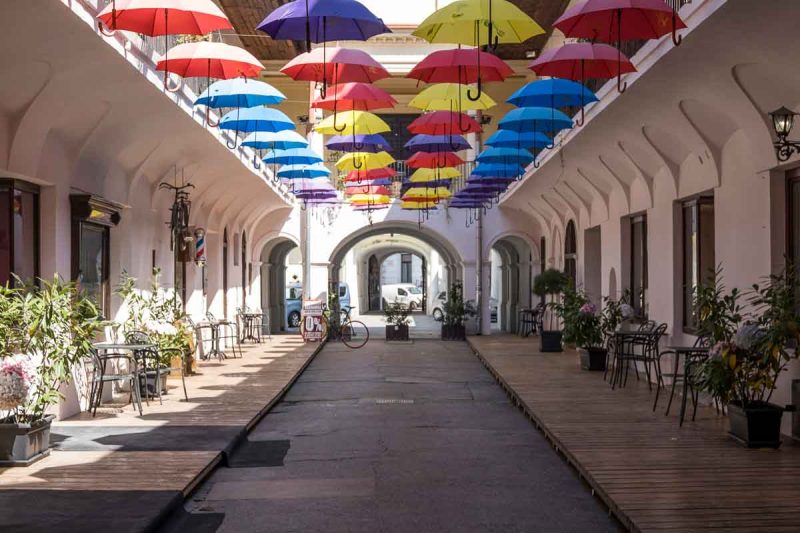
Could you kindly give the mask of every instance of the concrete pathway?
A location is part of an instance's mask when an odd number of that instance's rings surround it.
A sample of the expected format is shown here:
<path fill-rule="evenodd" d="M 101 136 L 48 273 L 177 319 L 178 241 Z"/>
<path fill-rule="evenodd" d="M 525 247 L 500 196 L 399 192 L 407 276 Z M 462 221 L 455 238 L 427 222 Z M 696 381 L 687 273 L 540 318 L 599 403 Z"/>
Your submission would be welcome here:
<path fill-rule="evenodd" d="M 508 398 L 464 342 L 418 341 L 406 346 L 371 340 L 365 348 L 354 352 L 336 343 L 325 347 L 282 400 L 253 430 L 246 445 L 232 455 L 231 468 L 220 468 L 195 492 L 182 514 L 174 517 L 164 531 L 364 532 L 491 531 L 582 532 L 617 531 L 604 508 Z"/>

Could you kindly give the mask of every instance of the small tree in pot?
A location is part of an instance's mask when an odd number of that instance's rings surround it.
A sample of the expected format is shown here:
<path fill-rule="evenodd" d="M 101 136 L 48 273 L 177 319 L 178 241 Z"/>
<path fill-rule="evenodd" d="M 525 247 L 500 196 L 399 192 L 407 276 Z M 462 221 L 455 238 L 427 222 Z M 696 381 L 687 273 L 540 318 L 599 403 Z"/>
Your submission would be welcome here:
<path fill-rule="evenodd" d="M 466 340 L 466 329 L 464 324 L 467 312 L 463 296 L 463 286 L 459 281 L 453 283 L 448 291 L 447 300 L 444 304 L 441 332 L 441 336 L 442 340 Z"/>
<path fill-rule="evenodd" d="M 564 273 L 555 269 L 548 269 L 535 277 L 533 292 L 545 300 L 545 307 L 542 322 L 543 327 L 540 336 L 540 352 L 562 352 L 562 331 L 558 329 L 559 323 L 558 316 L 559 296 L 569 284 L 569 279 Z"/>
<path fill-rule="evenodd" d="M 409 320 L 408 318 L 410 310 L 408 307 L 396 301 L 387 305 L 384 309 L 384 314 L 386 322 L 386 341 L 409 341 Z"/>
<path fill-rule="evenodd" d="M 585 302 L 571 319 L 571 339 L 577 344 L 582 369 L 594 371 L 601 371 L 605 370 L 608 350 L 604 345 L 603 324 L 603 316 L 598 314 L 596 306 L 590 302 Z"/>

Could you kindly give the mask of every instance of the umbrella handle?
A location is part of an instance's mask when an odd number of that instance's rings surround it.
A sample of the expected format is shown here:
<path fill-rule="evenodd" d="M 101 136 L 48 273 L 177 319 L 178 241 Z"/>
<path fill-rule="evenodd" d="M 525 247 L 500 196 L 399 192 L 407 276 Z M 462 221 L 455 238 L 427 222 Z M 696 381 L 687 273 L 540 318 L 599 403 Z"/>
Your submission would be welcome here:
<path fill-rule="evenodd" d="M 167 92 L 174 93 L 178 92 L 183 86 L 183 78 L 174 86 L 170 86 L 170 81 L 168 75 L 168 73 L 165 69 L 164 78 L 164 88 Z"/>
<path fill-rule="evenodd" d="M 258 162 L 258 158 L 256 153 L 254 149 L 253 160 L 253 165 L 256 170 L 260 170 L 262 167 L 262 165 Z"/>
<path fill-rule="evenodd" d="M 226 145 L 229 149 L 234 150 L 237 146 L 237 139 L 235 136 L 232 140 L 230 138 L 226 140 Z"/>
<path fill-rule="evenodd" d="M 469 128 L 469 124 L 466 125 L 468 126 L 464 126 L 463 121 L 464 113 L 459 113 L 459 123 L 458 125 L 461 133 L 465 133 L 467 132 Z"/>
<path fill-rule="evenodd" d="M 98 29 L 100 33 L 108 37 L 114 36 L 116 33 L 116 27 L 117 23 L 116 19 L 117 15 L 116 10 L 116 4 L 115 0 L 112 0 L 112 23 L 113 29 L 112 27 L 108 33 L 104 29 L 102 21 L 98 21 Z M 674 26 L 674 17 L 673 19 L 673 28 Z"/>
<path fill-rule="evenodd" d="M 116 33 L 117 30 L 113 30 L 107 31 L 104 28 L 102 21 L 98 21 L 97 27 L 99 32 L 103 35 L 109 37 L 113 37 Z"/>
<path fill-rule="evenodd" d="M 675 6 L 673 6 L 672 21 L 672 41 L 676 47 L 681 45 L 682 41 L 682 36 L 677 34 L 677 10 Z"/>
<path fill-rule="evenodd" d="M 468 99 L 473 102 L 477 102 L 481 97 L 483 93 L 482 90 L 482 81 L 480 76 L 477 81 L 477 94 L 473 95 L 472 88 L 468 89 L 467 95 Z"/>
<path fill-rule="evenodd" d="M 617 50 L 618 54 L 617 69 L 617 87 L 619 94 L 624 93 L 627 88 L 627 82 L 623 85 L 621 81 L 621 57 L 622 35 L 622 8 L 617 9 L 617 27 L 618 31 L 617 38 Z"/>
<path fill-rule="evenodd" d="M 343 132 L 346 128 L 347 127 L 346 123 L 341 126 L 341 127 L 337 126 L 337 123 L 338 113 L 335 113 L 334 116 L 333 130 L 339 133 Z M 355 132 L 355 127 L 353 131 Z M 354 135 L 354 140 L 355 138 L 355 133 Z"/>
<path fill-rule="evenodd" d="M 533 165 L 535 169 L 538 169 L 540 167 L 540 163 L 536 160 L 538 159 L 534 159 L 533 161 Z"/>
<path fill-rule="evenodd" d="M 585 121 L 585 106 L 581 106 L 581 110 L 580 119 L 576 121 L 575 125 L 580 128 L 584 125 Z"/>
<path fill-rule="evenodd" d="M 207 106 L 206 111 L 206 124 L 210 127 L 214 128 L 219 126 L 219 121 L 215 122 L 212 121 L 210 115 L 210 107 Z"/>

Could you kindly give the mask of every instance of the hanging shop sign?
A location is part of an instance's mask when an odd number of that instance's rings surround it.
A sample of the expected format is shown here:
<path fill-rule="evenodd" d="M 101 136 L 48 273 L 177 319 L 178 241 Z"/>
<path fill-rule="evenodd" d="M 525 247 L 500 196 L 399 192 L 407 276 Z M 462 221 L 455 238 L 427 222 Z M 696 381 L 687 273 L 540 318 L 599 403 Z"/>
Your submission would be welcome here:
<path fill-rule="evenodd" d="M 322 342 L 325 328 L 323 320 L 323 306 L 321 300 L 304 300 L 302 311 L 302 335 L 305 342 Z"/>

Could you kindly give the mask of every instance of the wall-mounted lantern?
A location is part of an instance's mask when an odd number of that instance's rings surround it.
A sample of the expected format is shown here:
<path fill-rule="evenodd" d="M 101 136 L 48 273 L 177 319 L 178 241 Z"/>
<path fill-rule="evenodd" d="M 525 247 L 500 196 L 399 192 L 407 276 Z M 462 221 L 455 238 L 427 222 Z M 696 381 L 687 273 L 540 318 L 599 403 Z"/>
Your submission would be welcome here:
<path fill-rule="evenodd" d="M 782 107 L 770 113 L 769 113 L 775 133 L 778 139 L 774 144 L 778 160 L 782 162 L 788 161 L 794 153 L 800 153 L 800 142 L 789 140 L 788 136 L 792 130 L 795 116 L 799 114 L 785 107 Z"/>

